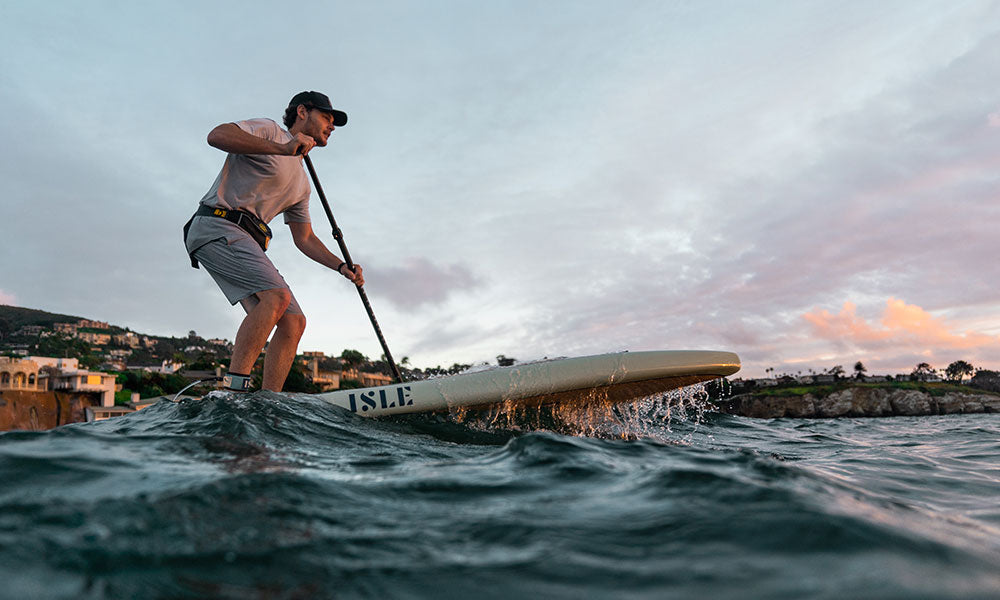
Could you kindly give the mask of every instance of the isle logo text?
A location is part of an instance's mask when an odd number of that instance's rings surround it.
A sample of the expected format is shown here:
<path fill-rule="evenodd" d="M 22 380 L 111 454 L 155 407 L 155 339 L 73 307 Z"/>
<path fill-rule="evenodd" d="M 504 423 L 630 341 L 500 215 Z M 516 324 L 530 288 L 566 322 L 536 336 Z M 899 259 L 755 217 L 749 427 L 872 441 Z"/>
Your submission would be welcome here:
<path fill-rule="evenodd" d="M 410 386 L 399 386 L 394 388 L 390 387 L 358 392 L 353 392 L 348 395 L 349 407 L 352 412 L 365 412 L 379 408 L 386 409 L 413 405 Z"/>

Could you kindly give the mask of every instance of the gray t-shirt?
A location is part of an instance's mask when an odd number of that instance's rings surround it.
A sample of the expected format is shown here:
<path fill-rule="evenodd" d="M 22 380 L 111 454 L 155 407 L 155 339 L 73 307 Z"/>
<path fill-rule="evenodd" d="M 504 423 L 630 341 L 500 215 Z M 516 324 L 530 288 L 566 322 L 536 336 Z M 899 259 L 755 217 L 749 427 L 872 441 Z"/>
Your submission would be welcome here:
<path fill-rule="evenodd" d="M 200 202 L 207 206 L 246 210 L 268 223 L 280 213 L 284 213 L 284 223 L 310 222 L 308 207 L 310 188 L 301 156 L 228 154 L 224 165 L 213 185 Z M 202 216 L 193 218 L 186 245 L 189 253 L 208 242 L 223 237 L 231 240 L 248 234 L 235 224 L 217 217 Z M 291 135 L 271 119 L 259 118 L 234 123 L 247 133 L 280 143 L 291 141 Z"/>

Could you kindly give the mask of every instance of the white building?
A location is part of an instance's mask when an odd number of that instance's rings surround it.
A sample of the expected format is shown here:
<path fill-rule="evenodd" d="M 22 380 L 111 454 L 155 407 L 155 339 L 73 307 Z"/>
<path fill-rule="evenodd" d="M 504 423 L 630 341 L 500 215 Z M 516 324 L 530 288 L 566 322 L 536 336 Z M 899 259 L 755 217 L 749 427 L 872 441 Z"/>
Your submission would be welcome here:
<path fill-rule="evenodd" d="M 879 383 L 888 381 L 888 376 L 882 375 L 876 375 L 872 376 L 866 376 L 861 379 L 867 383 Z"/>
<path fill-rule="evenodd" d="M 154 365 L 149 366 L 141 365 L 143 366 L 136 365 L 128 366 L 128 370 L 133 370 L 144 371 L 152 373 L 158 373 L 167 375 L 179 372 L 184 367 L 183 363 L 164 359 L 159 367 Z"/>
<path fill-rule="evenodd" d="M 42 388 L 53 391 L 99 393 L 101 397 L 101 406 L 106 407 L 114 406 L 114 400 L 116 388 L 116 377 L 107 373 L 95 372 L 79 368 L 78 360 L 74 358 L 58 358 L 30 356 L 29 360 L 39 365 L 39 368 L 51 367 L 39 373 L 39 383 L 46 382 Z"/>

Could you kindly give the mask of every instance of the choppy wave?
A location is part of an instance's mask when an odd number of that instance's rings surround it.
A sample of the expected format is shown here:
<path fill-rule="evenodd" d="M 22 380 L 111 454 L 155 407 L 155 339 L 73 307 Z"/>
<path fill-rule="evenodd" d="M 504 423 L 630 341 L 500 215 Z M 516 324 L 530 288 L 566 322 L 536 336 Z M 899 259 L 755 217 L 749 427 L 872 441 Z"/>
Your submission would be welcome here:
<path fill-rule="evenodd" d="M 43 431 L 0 434 L 0 597 L 7 598 L 603 598 L 994 598 L 1000 596 L 1000 419 L 995 415 L 824 421 L 761 421 L 704 413 L 696 391 L 662 400 L 650 400 L 597 415 L 496 415 L 488 412 L 364 419 L 308 396 L 288 397 L 265 393 L 159 404 L 122 418 Z"/>

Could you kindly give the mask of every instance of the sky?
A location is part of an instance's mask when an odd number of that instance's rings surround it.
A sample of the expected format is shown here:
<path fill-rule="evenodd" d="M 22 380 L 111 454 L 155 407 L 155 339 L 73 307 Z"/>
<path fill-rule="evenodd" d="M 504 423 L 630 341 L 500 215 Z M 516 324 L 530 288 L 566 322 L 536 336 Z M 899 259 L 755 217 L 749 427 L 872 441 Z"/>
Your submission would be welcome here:
<path fill-rule="evenodd" d="M 6 142 L 0 149 L 0 203 L 4 235 L 0 260 L 0 303 L 98 319 L 148 334 L 232 339 L 244 313 L 229 305 L 206 272 L 189 267 L 180 232 L 226 158 L 204 140 L 217 124 L 257 117 L 279 120 L 292 94 L 319 89 L 350 117 L 311 157 L 354 260 L 365 267 L 365 288 L 393 355 L 417 367 L 589 354 L 662 349 L 724 349 L 741 355 L 744 377 L 865 365 L 871 374 L 909 372 L 921 361 L 941 369 L 956 359 L 1000 370 L 1000 203 L 1000 2 L 979 0 L 829 1 L 461 1 L 269 2 L 8 0 L 0 4 L 0 118 Z M 352 347 L 376 359 L 382 352 L 351 283 L 298 253 L 279 218 L 269 253 L 307 314 L 308 326 L 299 348 L 335 354 Z M 322 207 L 315 196 L 310 209 L 317 234 L 335 248 Z"/>

